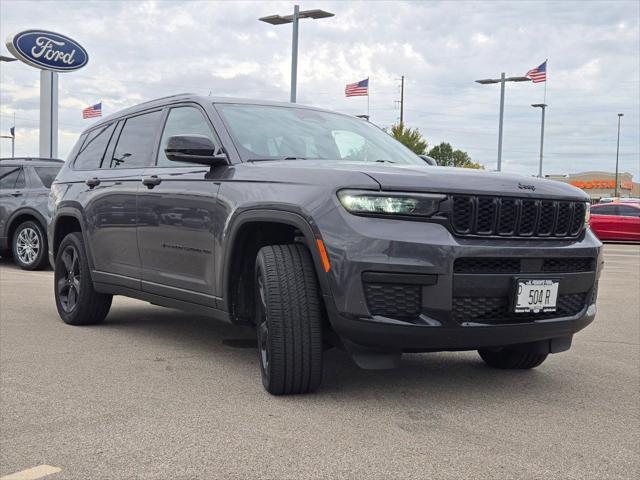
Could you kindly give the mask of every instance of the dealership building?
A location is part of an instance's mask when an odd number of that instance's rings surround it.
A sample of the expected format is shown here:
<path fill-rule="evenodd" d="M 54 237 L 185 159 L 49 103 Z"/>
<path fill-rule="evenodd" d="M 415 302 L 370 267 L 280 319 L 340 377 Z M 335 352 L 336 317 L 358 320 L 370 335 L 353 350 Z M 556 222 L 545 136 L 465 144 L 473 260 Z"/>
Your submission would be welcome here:
<path fill-rule="evenodd" d="M 596 202 L 605 197 L 615 197 L 615 173 L 599 171 L 588 171 L 574 174 L 554 175 L 545 175 L 546 178 L 570 184 L 583 190 L 590 196 L 592 202 Z M 640 184 L 633 181 L 633 175 L 624 171 L 618 174 L 619 187 L 618 185 L 618 197 L 624 198 L 631 197 L 640 198 Z"/>

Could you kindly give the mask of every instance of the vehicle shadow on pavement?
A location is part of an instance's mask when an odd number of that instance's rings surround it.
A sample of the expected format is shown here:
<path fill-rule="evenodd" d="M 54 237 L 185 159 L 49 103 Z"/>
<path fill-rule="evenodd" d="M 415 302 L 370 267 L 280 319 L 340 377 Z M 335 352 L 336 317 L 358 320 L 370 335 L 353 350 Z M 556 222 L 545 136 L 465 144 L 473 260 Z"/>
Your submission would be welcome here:
<path fill-rule="evenodd" d="M 324 380 L 316 395 L 333 397 L 344 394 L 360 402 L 360 395 L 401 398 L 418 394 L 445 399 L 471 393 L 477 397 L 485 396 L 495 398 L 501 395 L 508 397 L 533 395 L 555 389 L 571 389 L 571 385 L 563 385 L 559 377 L 548 372 L 549 363 L 536 370 L 508 371 L 492 369 L 486 366 L 475 352 L 446 352 L 415 354 L 405 354 L 400 368 L 395 370 L 365 371 L 356 366 L 345 351 L 334 348 L 324 352 Z M 224 370 L 233 374 L 247 377 L 246 381 L 255 382 L 258 367 L 255 334 L 253 327 L 231 325 L 205 317 L 192 315 L 183 312 L 140 305 L 116 306 L 109 315 L 104 324 L 93 328 L 104 329 L 130 338 L 135 337 L 135 342 L 157 345 L 160 352 L 164 348 L 177 358 L 197 357 L 227 363 Z"/>

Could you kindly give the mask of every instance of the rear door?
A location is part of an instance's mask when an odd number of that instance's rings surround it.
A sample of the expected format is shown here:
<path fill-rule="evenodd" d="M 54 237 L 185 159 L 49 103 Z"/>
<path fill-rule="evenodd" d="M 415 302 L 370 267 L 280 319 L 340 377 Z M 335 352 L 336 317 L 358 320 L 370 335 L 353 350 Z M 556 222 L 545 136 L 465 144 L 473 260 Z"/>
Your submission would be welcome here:
<path fill-rule="evenodd" d="M 197 104 L 180 104 L 166 109 L 164 125 L 156 158 L 156 165 L 144 171 L 144 183 L 138 191 L 138 242 L 142 265 L 142 288 L 146 291 L 212 307 L 216 307 L 215 284 L 214 237 L 224 218 L 223 207 L 217 204 L 217 195 L 220 184 L 216 173 L 207 166 L 169 161 L 163 151 L 170 136 L 184 134 L 207 135 L 216 145 L 221 146 L 206 113 Z"/>
<path fill-rule="evenodd" d="M 100 168 L 87 172 L 87 189 L 91 194 L 85 206 L 85 216 L 87 223 L 87 233 L 90 243 L 96 280 L 109 283 L 114 283 L 133 288 L 140 288 L 141 264 L 137 244 L 137 202 L 136 195 L 141 183 L 143 172 L 153 160 L 162 111 L 157 110 L 134 115 L 121 120 L 104 132 L 105 137 L 111 138 L 100 163 Z M 101 150 L 99 144 L 96 149 Z"/>
<path fill-rule="evenodd" d="M 618 232 L 620 239 L 627 240 L 640 240 L 640 208 L 629 205 L 619 204 L 617 206 L 619 215 Z"/>
<path fill-rule="evenodd" d="M 22 166 L 17 165 L 13 166 L 0 166 L 0 246 L 3 248 L 9 248 L 11 240 L 8 236 L 8 226 L 9 217 L 19 208 L 25 206 L 27 202 L 25 173 Z"/>

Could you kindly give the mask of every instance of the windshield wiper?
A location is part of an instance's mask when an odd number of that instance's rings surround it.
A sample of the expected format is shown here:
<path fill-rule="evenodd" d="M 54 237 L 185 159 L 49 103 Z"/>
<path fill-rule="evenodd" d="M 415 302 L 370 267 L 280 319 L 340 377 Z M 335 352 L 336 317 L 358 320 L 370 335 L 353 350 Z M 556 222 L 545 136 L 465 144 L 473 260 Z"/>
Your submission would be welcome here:
<path fill-rule="evenodd" d="M 288 157 L 284 157 L 262 158 L 258 158 L 248 159 L 247 162 L 268 161 L 272 161 L 293 160 L 306 160 L 308 159 L 304 157 L 286 156 Z"/>

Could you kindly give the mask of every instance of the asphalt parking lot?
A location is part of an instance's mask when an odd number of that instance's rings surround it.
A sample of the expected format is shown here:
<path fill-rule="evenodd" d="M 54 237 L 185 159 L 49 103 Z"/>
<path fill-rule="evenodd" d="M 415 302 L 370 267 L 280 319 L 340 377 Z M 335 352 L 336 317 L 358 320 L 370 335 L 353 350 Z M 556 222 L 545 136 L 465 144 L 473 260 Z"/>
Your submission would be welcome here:
<path fill-rule="evenodd" d="M 326 353 L 324 384 L 316 395 L 273 398 L 261 388 L 253 331 L 119 297 L 103 326 L 69 327 L 58 318 L 52 294 L 52 272 L 22 272 L 6 259 L 0 259 L 0 477 L 45 464 L 61 470 L 46 479 L 322 478 L 638 478 L 640 474 L 640 245 L 606 245 L 596 322 L 575 337 L 571 351 L 551 357 L 537 370 L 505 372 L 488 369 L 474 352 L 406 355 L 400 370 L 376 372 L 358 370 L 343 352 L 332 350 Z"/>

